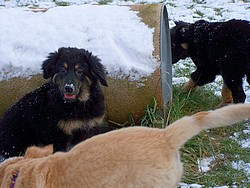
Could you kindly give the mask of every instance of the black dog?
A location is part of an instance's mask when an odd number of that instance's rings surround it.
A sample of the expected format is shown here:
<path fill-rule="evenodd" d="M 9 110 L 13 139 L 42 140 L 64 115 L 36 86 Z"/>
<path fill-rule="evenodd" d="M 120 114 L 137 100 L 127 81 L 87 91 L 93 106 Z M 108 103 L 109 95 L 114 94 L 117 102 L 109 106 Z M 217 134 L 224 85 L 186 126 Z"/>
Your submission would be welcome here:
<path fill-rule="evenodd" d="M 44 61 L 42 66 L 44 79 L 51 78 L 51 81 L 25 96 L 8 110 L 0 120 L 0 155 L 4 158 L 20 155 L 28 146 L 35 145 L 41 145 L 54 144 L 54 151 L 64 151 L 72 144 L 76 144 L 87 138 L 100 133 L 109 131 L 109 128 L 101 127 L 105 113 L 105 108 L 104 97 L 99 82 L 103 85 L 107 86 L 105 69 L 100 62 L 100 59 L 83 49 L 71 48 L 60 48 L 58 52 L 50 53 L 47 60 Z M 88 132 L 87 128 L 95 127 Z"/>
<path fill-rule="evenodd" d="M 230 20 L 226 22 L 215 22 L 211 23 L 201 20 L 192 24 L 183 22 L 175 22 L 176 26 L 171 29 L 172 56 L 173 64 L 180 60 L 190 56 L 197 68 L 197 70 L 191 74 L 191 78 L 188 83 L 186 83 L 183 89 L 188 90 L 192 89 L 196 86 L 200 86 L 214 81 L 217 74 L 218 75 L 222 75 L 224 83 L 222 91 L 222 104 L 231 102 L 238 103 L 245 101 L 246 96 L 242 87 L 242 79 L 246 74 L 248 83 L 250 80 L 249 72 L 250 74 L 250 22 L 242 20 Z"/>

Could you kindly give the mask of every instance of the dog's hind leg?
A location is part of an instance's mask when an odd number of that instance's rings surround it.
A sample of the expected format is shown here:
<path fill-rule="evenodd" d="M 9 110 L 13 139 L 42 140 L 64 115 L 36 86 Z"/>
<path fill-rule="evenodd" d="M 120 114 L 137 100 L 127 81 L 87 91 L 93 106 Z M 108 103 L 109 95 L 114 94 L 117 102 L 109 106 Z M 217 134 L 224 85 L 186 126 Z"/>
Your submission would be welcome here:
<path fill-rule="evenodd" d="M 236 103 L 244 103 L 246 98 L 246 94 L 244 92 L 242 85 L 243 83 L 242 78 L 243 80 L 243 75 L 241 74 L 237 74 L 236 70 L 235 72 L 230 74 L 228 73 L 226 74 L 222 72 L 222 76 L 224 81 L 228 88 L 232 93 L 233 102 Z"/>
<path fill-rule="evenodd" d="M 219 106 L 220 107 L 226 106 L 228 104 L 233 102 L 232 92 L 230 90 L 224 82 L 223 81 L 222 92 L 221 90 L 222 100 Z"/>
<path fill-rule="evenodd" d="M 246 98 L 246 95 L 243 89 L 243 79 L 247 73 L 248 72 L 248 68 L 246 60 L 247 56 L 246 58 L 246 54 L 236 49 L 234 52 L 230 51 L 226 53 L 225 54 L 220 60 L 219 62 L 220 72 L 223 78 L 224 83 L 225 83 L 228 88 L 232 93 L 233 101 L 235 103 L 244 103 Z"/>

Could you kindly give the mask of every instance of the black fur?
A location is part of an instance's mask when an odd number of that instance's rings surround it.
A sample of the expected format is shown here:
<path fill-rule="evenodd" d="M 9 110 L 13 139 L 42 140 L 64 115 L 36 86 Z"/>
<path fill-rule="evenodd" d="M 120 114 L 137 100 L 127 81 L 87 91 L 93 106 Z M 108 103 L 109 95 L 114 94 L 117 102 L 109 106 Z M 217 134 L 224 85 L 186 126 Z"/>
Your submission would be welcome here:
<path fill-rule="evenodd" d="M 172 56 L 173 64 L 180 60 L 190 56 L 197 68 L 197 70 L 191 74 L 191 79 L 199 86 L 212 82 L 215 80 L 216 75 L 222 75 L 225 85 L 231 90 L 234 103 L 244 102 L 246 97 L 242 87 L 242 80 L 245 75 L 247 76 L 247 81 L 250 81 L 250 22 L 242 20 L 237 20 L 233 19 L 226 22 L 209 22 L 202 20 L 196 22 L 192 24 L 183 22 L 176 22 L 176 26 L 171 29 Z"/>
<path fill-rule="evenodd" d="M 0 121 L 0 155 L 4 158 L 20 155 L 28 146 L 35 145 L 41 146 L 49 144 L 54 144 L 54 151 L 64 151 L 72 144 L 76 144 L 85 139 L 97 134 L 111 130 L 113 128 L 104 128 L 101 126 L 105 111 L 104 97 L 99 82 L 103 85 L 108 86 L 105 77 L 106 73 L 104 68 L 99 59 L 84 49 L 70 48 L 60 48 L 58 52 L 50 53 L 47 59 L 43 63 L 42 68 L 44 73 L 44 77 L 53 79 L 39 88 L 26 95 L 15 104 L 8 109 Z M 89 128 L 92 126 L 98 126 L 91 129 Z"/>

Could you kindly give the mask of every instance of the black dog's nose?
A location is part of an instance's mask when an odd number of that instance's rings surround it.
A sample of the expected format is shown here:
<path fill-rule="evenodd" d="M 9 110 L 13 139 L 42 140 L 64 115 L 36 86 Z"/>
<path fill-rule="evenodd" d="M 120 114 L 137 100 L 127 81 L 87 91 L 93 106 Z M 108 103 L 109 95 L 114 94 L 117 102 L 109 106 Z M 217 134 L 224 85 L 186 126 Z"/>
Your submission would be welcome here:
<path fill-rule="evenodd" d="M 75 87 L 74 86 L 73 84 L 66 84 L 64 88 L 67 93 L 71 93 L 74 92 Z"/>

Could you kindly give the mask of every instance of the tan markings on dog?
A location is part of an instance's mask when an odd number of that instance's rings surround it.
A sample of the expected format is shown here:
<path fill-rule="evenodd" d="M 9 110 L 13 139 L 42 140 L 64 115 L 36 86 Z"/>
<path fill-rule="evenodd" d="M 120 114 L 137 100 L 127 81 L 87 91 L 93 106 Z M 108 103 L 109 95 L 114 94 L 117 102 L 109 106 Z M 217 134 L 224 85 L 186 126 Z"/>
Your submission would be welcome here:
<path fill-rule="evenodd" d="M 79 97 L 78 98 L 81 102 L 85 102 L 85 101 L 89 100 L 90 95 L 90 91 L 88 90 L 90 90 L 90 86 L 92 83 L 92 82 L 86 75 L 85 79 L 87 80 L 87 84 L 86 82 L 82 84 L 81 91 L 81 93 Z"/>
<path fill-rule="evenodd" d="M 89 100 L 90 93 L 88 88 L 82 88 L 81 90 L 81 94 L 78 98 L 81 102 L 85 102 L 85 101 Z"/>
<path fill-rule="evenodd" d="M 190 91 L 194 91 L 196 87 L 196 83 L 190 78 L 188 82 L 184 84 L 183 89 L 182 87 L 182 91 L 186 92 Z"/>
<path fill-rule="evenodd" d="M 102 115 L 102 116 L 94 118 L 89 121 L 86 122 L 86 126 L 91 127 L 93 127 L 102 123 L 104 118 L 104 115 Z"/>
<path fill-rule="evenodd" d="M 183 49 L 187 50 L 188 48 L 188 43 L 182 43 L 181 46 Z"/>
<path fill-rule="evenodd" d="M 75 70 L 77 70 L 80 66 L 80 64 L 76 64 L 75 66 Z"/>
<path fill-rule="evenodd" d="M 224 82 L 223 84 L 221 93 L 222 97 L 222 101 L 219 106 L 220 107 L 222 107 L 228 104 L 233 102 L 232 92 L 231 91 Z"/>
<path fill-rule="evenodd" d="M 71 135 L 73 130 L 84 128 L 88 128 L 93 127 L 101 123 L 102 123 L 103 119 L 104 119 L 104 115 L 102 115 L 102 116 L 94 118 L 91 119 L 87 121 L 77 120 L 60 120 L 57 125 L 65 134 Z"/>
<path fill-rule="evenodd" d="M 68 64 L 66 62 L 63 64 L 64 68 L 68 69 Z"/>
<path fill-rule="evenodd" d="M 71 135 L 73 130 L 82 128 L 84 125 L 84 121 L 78 120 L 60 120 L 57 125 L 60 129 L 62 129 L 65 134 Z"/>

